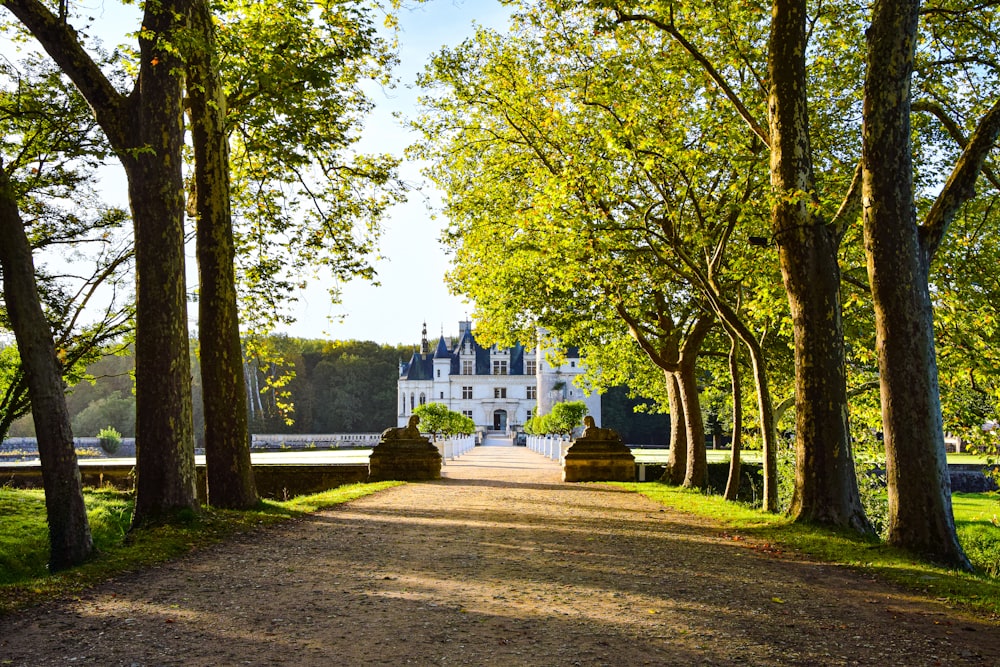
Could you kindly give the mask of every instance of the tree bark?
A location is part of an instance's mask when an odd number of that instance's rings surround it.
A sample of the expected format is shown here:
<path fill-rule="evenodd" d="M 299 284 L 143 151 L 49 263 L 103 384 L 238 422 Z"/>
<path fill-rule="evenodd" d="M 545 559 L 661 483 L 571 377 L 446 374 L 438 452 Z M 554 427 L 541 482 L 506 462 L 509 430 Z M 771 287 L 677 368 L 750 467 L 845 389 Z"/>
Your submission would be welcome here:
<path fill-rule="evenodd" d="M 244 383 L 234 262 L 235 252 L 230 202 L 230 177 L 225 100 L 218 74 L 214 30 L 210 6 L 203 0 L 193 2 L 192 26 L 199 39 L 199 48 L 192 49 L 188 62 L 188 87 L 194 153 L 197 220 L 197 251 L 200 287 L 199 302 L 199 335 L 205 421 L 205 439 L 209 503 L 215 506 L 236 509 L 251 508 L 258 502 L 250 456 L 247 401 Z"/>
<path fill-rule="evenodd" d="M 684 413 L 688 449 L 686 470 L 683 486 L 694 488 L 706 488 L 708 484 L 707 467 L 707 456 L 703 418 L 700 406 L 700 398 L 696 372 L 697 358 L 705 338 L 714 324 L 714 318 L 706 314 L 697 319 L 682 344 L 679 351 L 677 375 Z"/>
<path fill-rule="evenodd" d="M 145 38 L 140 37 L 139 93 L 133 131 L 143 149 L 125 161 L 134 222 L 137 281 L 136 342 L 136 390 L 137 492 L 133 526 L 169 519 L 175 512 L 196 508 L 193 419 L 190 362 L 187 325 L 183 219 L 184 207 L 181 151 L 183 143 L 183 87 L 182 62 L 174 53 L 169 42 L 188 15 L 188 5 L 183 2 L 147 3 L 143 23 Z"/>
<path fill-rule="evenodd" d="M 182 157 L 183 135 L 183 65 L 172 40 L 189 15 L 188 0 L 171 0 L 146 4 L 139 41 L 139 75 L 133 91 L 127 96 L 119 93 L 81 46 L 74 30 L 37 0 L 7 0 L 4 4 L 35 37 L 86 98 L 126 171 L 135 235 L 136 289 L 136 379 L 137 491 L 133 527 L 170 518 L 176 512 L 196 508 L 194 451 L 184 262 Z"/>
<path fill-rule="evenodd" d="M 741 473 L 742 424 L 743 418 L 741 375 L 739 363 L 739 340 L 734 334 L 730 332 L 731 346 L 728 360 L 731 379 L 731 389 L 733 405 L 732 414 L 732 429 L 730 466 L 724 498 L 729 501 L 737 501 L 740 484 Z"/>
<path fill-rule="evenodd" d="M 779 259 L 793 321 L 796 392 L 796 489 L 790 511 L 795 520 L 843 526 L 865 533 L 871 530 L 860 501 L 849 436 L 844 343 L 839 286 L 840 274 L 836 255 L 839 239 L 815 213 L 815 188 L 808 123 L 806 72 L 806 26 L 807 4 L 804 0 L 773 0 L 768 66 L 770 75 L 769 118 L 771 142 L 771 178 L 775 201 L 772 211 L 772 231 L 779 248 Z"/>
<path fill-rule="evenodd" d="M 685 419 L 687 448 L 685 476 L 682 485 L 688 488 L 705 488 L 707 484 L 707 455 L 705 441 L 703 418 L 701 413 L 696 374 L 694 365 L 681 363 L 681 368 L 677 374 L 682 406 Z"/>
<path fill-rule="evenodd" d="M 676 372 L 670 371 L 664 371 L 670 410 L 670 448 L 667 465 L 661 480 L 672 485 L 678 486 L 683 483 L 687 466 L 687 427 L 682 403 L 679 379 Z"/>
<path fill-rule="evenodd" d="M 27 381 L 41 464 L 50 544 L 49 569 L 55 571 L 82 563 L 93 554 L 93 543 L 82 492 L 82 485 L 65 398 L 61 364 L 57 356 L 52 334 L 36 289 L 34 266 L 30 246 L 7 175 L 0 167 L 0 262 L 6 307 Z"/>
<path fill-rule="evenodd" d="M 865 247 L 876 321 L 876 342 L 881 384 L 881 401 L 889 497 L 888 542 L 949 566 L 968 570 L 972 567 L 958 542 L 955 530 L 944 441 L 934 344 L 933 313 L 928 285 L 929 261 L 919 238 L 913 194 L 910 128 L 910 85 L 919 16 L 918 0 L 878 1 L 874 4 L 872 24 L 868 32 L 862 155 Z"/>

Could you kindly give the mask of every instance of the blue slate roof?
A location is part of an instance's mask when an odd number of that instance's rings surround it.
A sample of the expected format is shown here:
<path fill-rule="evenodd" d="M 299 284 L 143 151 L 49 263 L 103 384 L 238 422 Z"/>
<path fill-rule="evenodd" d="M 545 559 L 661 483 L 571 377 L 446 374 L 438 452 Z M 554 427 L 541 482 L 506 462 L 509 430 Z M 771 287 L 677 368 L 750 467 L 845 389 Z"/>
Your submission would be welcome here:
<path fill-rule="evenodd" d="M 492 368 L 489 348 L 485 348 L 478 343 L 470 330 L 465 330 L 450 350 L 443 334 L 439 339 L 434 352 L 426 354 L 414 353 L 410 361 L 400 365 L 400 378 L 408 380 L 434 380 L 434 359 L 446 359 L 450 361 L 450 374 L 457 375 L 461 372 L 460 352 L 467 344 L 475 354 L 474 375 L 492 375 Z M 525 354 L 527 350 L 519 343 L 508 349 L 509 356 L 508 375 L 525 375 Z M 567 351 L 567 358 L 579 358 L 579 349 L 571 347 Z"/>
<path fill-rule="evenodd" d="M 450 351 L 448 349 L 447 344 L 443 335 L 442 335 L 439 340 L 434 356 L 435 359 L 450 359 L 451 355 Z"/>
<path fill-rule="evenodd" d="M 402 365 L 401 370 L 401 378 L 409 380 L 429 380 L 433 379 L 433 356 L 429 354 L 427 355 L 422 355 L 417 352 L 415 352 L 408 363 Z"/>

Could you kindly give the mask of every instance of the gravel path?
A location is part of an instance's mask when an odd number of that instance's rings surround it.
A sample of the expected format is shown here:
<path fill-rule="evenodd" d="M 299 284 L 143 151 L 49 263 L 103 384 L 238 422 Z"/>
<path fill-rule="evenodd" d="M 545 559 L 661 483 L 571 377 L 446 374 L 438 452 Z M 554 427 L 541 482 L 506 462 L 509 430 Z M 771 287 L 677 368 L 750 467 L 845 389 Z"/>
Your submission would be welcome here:
<path fill-rule="evenodd" d="M 1000 666 L 1000 626 L 962 616 L 932 600 L 919 599 L 842 568 L 798 560 L 731 537 L 704 521 L 666 510 L 638 495 L 600 486 L 561 484 L 558 466 L 523 448 L 482 447 L 445 466 L 446 480 L 408 484 L 200 552 L 182 560 L 116 579 L 78 598 L 0 618 L 0 665 L 611 665 L 905 665 Z"/>

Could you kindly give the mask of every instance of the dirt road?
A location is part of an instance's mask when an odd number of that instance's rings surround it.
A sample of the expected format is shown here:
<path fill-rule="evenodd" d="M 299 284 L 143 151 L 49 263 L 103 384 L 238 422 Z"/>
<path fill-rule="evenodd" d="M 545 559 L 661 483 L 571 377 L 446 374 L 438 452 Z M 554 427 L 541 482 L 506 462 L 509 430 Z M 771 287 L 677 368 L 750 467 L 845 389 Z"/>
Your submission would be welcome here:
<path fill-rule="evenodd" d="M 711 524 L 661 508 L 641 496 L 600 486 L 561 484 L 558 466 L 522 448 L 480 447 L 448 466 L 442 482 L 408 484 L 194 554 L 188 558 L 117 579 L 73 600 L 29 610 L 0 620 L 0 665 L 645 665 L 1000 665 L 1000 627 L 965 617 L 936 602 L 916 598 L 842 568 L 808 562 L 733 540 Z"/>

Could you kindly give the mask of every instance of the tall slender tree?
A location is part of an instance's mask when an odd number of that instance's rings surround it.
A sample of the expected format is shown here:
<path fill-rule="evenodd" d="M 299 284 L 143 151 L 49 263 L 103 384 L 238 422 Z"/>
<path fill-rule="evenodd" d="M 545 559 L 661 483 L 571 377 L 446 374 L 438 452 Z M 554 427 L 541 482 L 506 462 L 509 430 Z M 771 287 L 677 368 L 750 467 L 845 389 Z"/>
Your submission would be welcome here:
<path fill-rule="evenodd" d="M 906 0 L 899 2 L 875 2 L 868 37 L 864 114 L 863 183 L 865 245 L 875 312 L 890 509 L 888 539 L 892 543 L 961 569 L 971 569 L 955 533 L 946 458 L 935 352 L 932 301 L 929 286 L 930 265 L 959 206 L 974 196 L 974 185 L 1000 133 L 1000 100 L 982 114 L 921 227 L 917 223 L 912 160 L 911 88 L 920 20 L 920 1 Z"/>
<path fill-rule="evenodd" d="M 135 233 L 136 299 L 137 494 L 133 526 L 168 519 L 177 512 L 197 508 L 184 261 L 182 153 L 183 143 L 183 64 L 175 42 L 191 11 L 188 0 L 170 0 L 146 3 L 139 32 L 138 74 L 128 95 L 119 91 L 85 49 L 78 32 L 69 25 L 65 11 L 58 14 L 38 0 L 11 0 L 3 4 L 36 39 L 87 100 L 126 172 Z"/>
<path fill-rule="evenodd" d="M 62 369 L 36 287 L 34 266 L 29 242 L 17 205 L 17 195 L 5 170 L 0 164 L 0 265 L 3 281 L 3 292 L 7 313 L 14 331 L 28 386 L 41 463 L 50 541 L 50 569 L 59 570 L 85 561 L 93 553 L 93 543 L 82 492 L 82 485 L 64 392 Z"/>
<path fill-rule="evenodd" d="M 240 509 L 252 507 L 258 500 L 250 457 L 247 397 L 244 390 L 243 363 L 235 269 L 235 247 L 230 200 L 229 134 L 227 124 L 226 100 L 221 80 L 212 9 L 206 0 L 193 0 L 187 63 L 187 88 L 195 164 L 194 185 L 199 275 L 199 349 L 205 424 L 205 444 L 209 503 L 215 506 Z"/>

